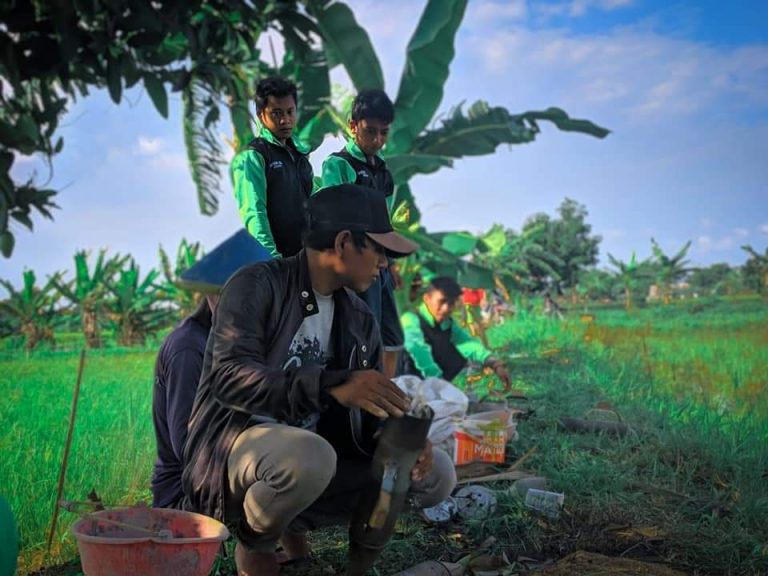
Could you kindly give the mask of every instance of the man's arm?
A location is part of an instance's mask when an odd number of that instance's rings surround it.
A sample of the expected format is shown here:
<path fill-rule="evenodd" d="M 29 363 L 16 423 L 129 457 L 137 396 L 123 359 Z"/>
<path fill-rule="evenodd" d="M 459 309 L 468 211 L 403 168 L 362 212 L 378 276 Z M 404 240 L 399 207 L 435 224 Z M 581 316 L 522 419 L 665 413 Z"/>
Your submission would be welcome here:
<path fill-rule="evenodd" d="M 225 285 L 217 308 L 211 333 L 212 343 L 212 367 L 208 378 L 212 395 L 217 401 L 233 410 L 262 415 L 290 422 L 296 422 L 322 409 L 321 391 L 343 383 L 349 376 L 348 370 L 330 371 L 318 366 L 306 366 L 284 370 L 266 365 L 269 344 L 265 330 L 274 305 L 274 300 L 283 296 L 275 294 L 268 279 L 264 278 L 266 270 L 255 272 L 251 269 L 237 274 Z"/>
<path fill-rule="evenodd" d="M 415 313 L 407 312 L 401 316 L 401 323 L 404 334 L 404 347 L 413 360 L 414 364 L 424 378 L 431 377 L 442 377 L 442 371 L 435 361 L 433 357 L 431 348 L 424 338 L 419 319 Z"/>
<path fill-rule="evenodd" d="M 451 338 L 452 341 L 460 353 L 467 359 L 474 362 L 483 363 L 491 356 L 491 352 L 476 338 L 472 336 L 455 321 L 452 321 Z"/>
<path fill-rule="evenodd" d="M 322 185 L 325 187 L 346 183 L 354 183 L 357 177 L 354 168 L 345 160 L 338 156 L 330 155 L 324 161 L 322 167 Z"/>
<path fill-rule="evenodd" d="M 167 423 L 173 452 L 179 461 L 182 461 L 183 449 L 187 435 L 188 425 L 198 385 L 202 370 L 203 352 L 192 348 L 185 348 L 174 353 L 170 359 L 166 368 L 166 399 Z"/>
<path fill-rule="evenodd" d="M 267 190 L 264 164 L 264 160 L 261 154 L 254 150 L 247 150 L 236 155 L 232 162 L 231 169 L 234 192 L 241 220 L 248 231 L 272 256 L 278 258 L 282 256 L 276 247 L 267 216 L 266 200 Z"/>

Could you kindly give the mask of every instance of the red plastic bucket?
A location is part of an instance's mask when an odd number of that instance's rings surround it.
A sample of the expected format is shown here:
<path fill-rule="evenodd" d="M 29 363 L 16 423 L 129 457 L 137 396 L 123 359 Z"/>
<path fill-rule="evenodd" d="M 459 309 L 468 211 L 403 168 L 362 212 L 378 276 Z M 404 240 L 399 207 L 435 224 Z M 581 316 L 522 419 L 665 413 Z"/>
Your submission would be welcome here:
<path fill-rule="evenodd" d="M 87 576 L 169 576 L 178 574 L 188 576 L 208 576 L 221 545 L 229 536 L 228 530 L 222 523 L 203 515 L 177 510 L 142 507 L 107 509 L 91 514 L 75 523 L 71 529 L 77 541 L 83 572 Z"/>

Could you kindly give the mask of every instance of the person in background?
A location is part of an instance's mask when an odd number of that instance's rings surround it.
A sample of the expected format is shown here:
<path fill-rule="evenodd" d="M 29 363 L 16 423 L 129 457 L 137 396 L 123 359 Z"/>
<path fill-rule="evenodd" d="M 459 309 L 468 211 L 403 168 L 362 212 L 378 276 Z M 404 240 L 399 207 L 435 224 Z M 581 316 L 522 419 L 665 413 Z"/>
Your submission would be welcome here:
<path fill-rule="evenodd" d="M 304 203 L 311 193 L 313 184 L 313 171 L 308 158 L 309 149 L 292 136 L 297 114 L 297 88 L 291 81 L 281 77 L 270 77 L 260 81 L 257 86 L 255 99 L 259 128 L 256 138 L 249 143 L 247 148 L 234 157 L 231 167 L 234 193 L 242 222 L 250 234 L 275 258 L 293 256 L 302 249 L 302 232 L 304 228 Z"/>
<path fill-rule="evenodd" d="M 404 393 L 377 369 L 380 365 L 380 335 L 370 311 L 354 293 L 366 290 L 387 263 L 387 258 L 408 255 L 418 247 L 392 230 L 384 197 L 366 188 L 348 184 L 323 189 L 309 199 L 305 248 L 296 256 L 243 267 L 230 278 L 222 290 L 207 347 L 184 452 L 184 508 L 220 519 L 230 527 L 236 539 L 235 556 L 239 576 L 275 576 L 280 572 L 275 547 L 281 537 L 288 558 L 303 558 L 309 551 L 304 532 L 318 527 L 348 521 L 361 491 L 371 482 L 368 474 L 380 418 L 403 416 L 409 405 Z M 411 475 L 411 492 L 425 508 L 446 499 L 455 485 L 455 471 L 449 455 L 427 445 Z"/>
<path fill-rule="evenodd" d="M 352 137 L 343 149 L 330 155 L 323 163 L 322 172 L 323 187 L 347 183 L 352 183 L 376 190 L 388 198 L 394 193 L 394 184 L 391 174 L 379 153 L 386 143 L 395 114 L 394 105 L 384 91 L 376 89 L 360 91 L 353 102 L 349 127 Z M 395 278 L 390 269 L 394 263 L 390 262 L 390 266 L 382 270 L 379 278 L 360 296 L 369 306 L 380 327 L 382 336 L 384 373 L 391 378 L 396 372 L 399 354 L 403 347 L 403 333 L 394 296 Z"/>
<path fill-rule="evenodd" d="M 202 369 L 204 351 L 211 326 L 213 313 L 218 297 L 213 294 L 202 298 L 196 310 L 176 326 L 162 343 L 155 366 L 152 409 L 157 451 L 157 456 L 151 481 L 151 488 L 153 496 L 153 507 L 177 507 L 183 496 L 181 482 L 183 449 L 187 434 L 188 422 Z"/>
<path fill-rule="evenodd" d="M 189 419 L 202 370 L 204 353 L 220 291 L 227 279 L 242 266 L 272 258 L 257 241 L 242 229 L 222 243 L 184 272 L 177 283 L 181 288 L 204 295 L 193 313 L 179 323 L 167 336 L 160 347 L 155 366 L 152 408 L 157 454 L 151 484 L 154 507 L 178 508 L 182 498 L 181 478 L 183 467 L 182 457 Z"/>
<path fill-rule="evenodd" d="M 490 351 L 478 340 L 462 329 L 451 317 L 462 294 L 462 289 L 453 279 L 446 277 L 437 277 L 431 281 L 416 312 L 407 312 L 400 317 L 405 335 L 405 350 L 407 354 L 405 365 L 405 372 L 425 378 L 436 377 L 451 381 L 461 372 L 470 361 L 492 368 L 507 389 L 511 386 L 509 375 L 503 363 L 493 358 Z"/>
<path fill-rule="evenodd" d="M 487 304 L 487 296 L 486 291 L 482 288 L 472 288 L 464 287 L 462 290 L 462 296 L 464 320 L 465 325 L 469 328 L 472 335 L 480 338 L 484 346 L 488 347 L 484 327 L 482 311 L 484 305 Z"/>

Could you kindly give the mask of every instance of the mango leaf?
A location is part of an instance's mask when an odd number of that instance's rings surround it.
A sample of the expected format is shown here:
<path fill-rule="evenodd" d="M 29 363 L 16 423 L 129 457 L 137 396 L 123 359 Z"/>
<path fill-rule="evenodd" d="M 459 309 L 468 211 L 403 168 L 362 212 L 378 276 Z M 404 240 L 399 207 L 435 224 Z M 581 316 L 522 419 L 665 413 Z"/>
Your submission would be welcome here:
<path fill-rule="evenodd" d="M 453 163 L 451 159 L 443 156 L 427 154 L 397 154 L 399 155 L 389 156 L 386 159 L 388 167 L 396 184 L 406 183 L 410 178 L 416 174 L 428 174 L 436 171 L 443 167 L 452 167 Z"/>
<path fill-rule="evenodd" d="M 121 99 L 122 90 L 121 77 L 121 68 L 120 61 L 108 55 L 107 60 L 107 86 L 111 98 L 115 104 L 119 104 Z"/>
<path fill-rule="evenodd" d="M 450 64 L 455 54 L 454 43 L 455 36 L 460 25 L 467 5 L 467 0 L 429 0 L 415 31 L 408 45 L 406 61 L 395 104 L 396 114 L 389 140 L 389 150 L 393 153 L 401 153 L 410 149 L 415 138 L 429 123 L 442 100 L 444 85 L 448 77 Z"/>
<path fill-rule="evenodd" d="M 165 89 L 161 80 L 151 73 L 142 75 L 145 87 L 156 109 L 163 118 L 168 118 L 168 98 Z"/>
<path fill-rule="evenodd" d="M 0 252 L 4 257 L 9 258 L 12 254 L 15 242 L 14 238 L 12 234 L 8 229 L 0 234 Z"/>
<path fill-rule="evenodd" d="M 328 62 L 343 64 L 356 90 L 369 89 L 384 89 L 384 79 L 380 63 L 367 33 L 357 22 L 352 11 L 345 3 L 325 0 L 310 0 L 307 6 L 309 14 L 315 18 L 322 36 Z"/>

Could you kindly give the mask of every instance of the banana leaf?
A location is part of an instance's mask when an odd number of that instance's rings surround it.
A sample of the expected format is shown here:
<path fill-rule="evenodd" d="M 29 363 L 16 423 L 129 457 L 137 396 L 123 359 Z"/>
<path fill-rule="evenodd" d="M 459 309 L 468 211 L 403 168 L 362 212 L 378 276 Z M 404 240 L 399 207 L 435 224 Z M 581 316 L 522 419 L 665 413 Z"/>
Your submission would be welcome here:
<path fill-rule="evenodd" d="M 480 100 L 471 105 L 465 115 L 462 109 L 464 104 L 457 105 L 441 123 L 441 127 L 428 131 L 414 140 L 414 150 L 421 153 L 452 158 L 492 154 L 500 144 L 519 144 L 532 142 L 539 130 L 536 119 L 546 119 L 552 121 L 560 130 L 576 131 L 603 138 L 608 131 L 585 120 L 570 119 L 566 113 L 561 110 L 552 108 L 544 112 L 528 112 L 518 115 L 510 114 L 505 108 L 489 106 L 487 102 Z"/>
<path fill-rule="evenodd" d="M 408 44 L 406 61 L 395 104 L 396 115 L 390 135 L 388 147 L 392 154 L 411 151 L 413 141 L 430 122 L 443 98 L 444 85 L 448 77 L 450 65 L 455 55 L 454 40 L 464 15 L 468 0 L 429 0 L 415 31 Z"/>
<path fill-rule="evenodd" d="M 342 63 L 357 91 L 364 89 L 384 89 L 384 79 L 380 63 L 366 31 L 357 22 L 352 11 L 345 3 L 326 0 L 311 0 L 306 3 L 309 14 L 314 17 L 321 34 L 330 68 L 337 63 Z"/>
<path fill-rule="evenodd" d="M 453 163 L 452 159 L 442 156 L 427 154 L 420 154 L 401 154 L 386 157 L 387 165 L 396 184 L 402 184 L 407 182 L 410 178 L 416 174 L 427 174 L 435 172 L 443 167 L 452 167 Z"/>
<path fill-rule="evenodd" d="M 190 170 L 197 194 L 199 207 L 202 214 L 211 215 L 216 213 L 219 205 L 220 185 L 220 171 L 224 161 L 221 145 L 208 120 L 210 109 L 206 102 L 215 102 L 215 95 L 210 87 L 198 76 L 194 74 L 182 92 L 184 137 Z"/>

